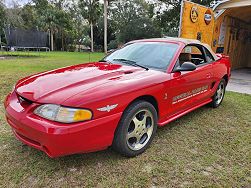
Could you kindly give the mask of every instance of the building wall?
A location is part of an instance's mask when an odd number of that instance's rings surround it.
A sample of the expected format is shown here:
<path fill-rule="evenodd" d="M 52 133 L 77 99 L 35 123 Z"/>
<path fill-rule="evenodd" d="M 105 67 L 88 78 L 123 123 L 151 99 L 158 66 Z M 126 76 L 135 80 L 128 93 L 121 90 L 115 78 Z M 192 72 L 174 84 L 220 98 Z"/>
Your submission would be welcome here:
<path fill-rule="evenodd" d="M 212 47 L 215 52 L 217 48 L 221 47 L 225 48 L 223 53 L 230 56 L 231 63 L 233 69 L 236 69 L 249 66 L 251 49 L 251 40 L 249 39 L 251 31 L 251 29 L 250 25 L 249 25 L 235 17 L 231 17 L 231 10 L 227 10 L 216 19 L 215 24 L 213 38 L 213 43 Z M 224 34 L 225 38 L 224 43 L 219 43 L 220 39 Z M 224 26 L 221 25 L 224 25 L 225 29 L 220 29 Z M 226 32 L 221 32 L 224 31 Z"/>
<path fill-rule="evenodd" d="M 181 18 L 180 33 L 180 37 L 192 39 L 197 39 L 198 33 L 201 33 L 201 42 L 209 44 L 211 47 L 212 41 L 212 37 L 214 25 L 214 20 L 213 11 L 207 7 L 196 4 L 191 2 L 185 1 L 184 2 L 181 12 L 182 14 Z M 195 22 L 192 21 L 191 16 L 191 12 L 192 8 L 196 8 L 198 13 L 198 20 Z M 207 10 L 210 10 L 212 15 L 212 19 L 210 23 L 206 25 L 205 18 L 205 14 Z"/>
<path fill-rule="evenodd" d="M 249 57 L 247 61 L 247 67 L 250 68 L 251 68 L 251 43 L 248 48 L 249 48 L 249 54 L 248 52 L 249 56 Z"/>

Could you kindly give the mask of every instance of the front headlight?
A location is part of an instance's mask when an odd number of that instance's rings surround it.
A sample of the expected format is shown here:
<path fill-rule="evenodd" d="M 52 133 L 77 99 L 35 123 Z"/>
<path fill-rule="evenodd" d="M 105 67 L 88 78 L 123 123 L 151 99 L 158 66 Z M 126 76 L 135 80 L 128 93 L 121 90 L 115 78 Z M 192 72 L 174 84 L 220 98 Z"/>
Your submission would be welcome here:
<path fill-rule="evenodd" d="M 38 107 L 34 110 L 34 113 L 39 116 L 49 120 L 55 121 L 63 123 L 71 123 L 89 120 L 92 118 L 92 112 L 89 110 L 83 109 L 79 109 L 64 107 L 58 105 L 50 104 L 46 104 Z"/>

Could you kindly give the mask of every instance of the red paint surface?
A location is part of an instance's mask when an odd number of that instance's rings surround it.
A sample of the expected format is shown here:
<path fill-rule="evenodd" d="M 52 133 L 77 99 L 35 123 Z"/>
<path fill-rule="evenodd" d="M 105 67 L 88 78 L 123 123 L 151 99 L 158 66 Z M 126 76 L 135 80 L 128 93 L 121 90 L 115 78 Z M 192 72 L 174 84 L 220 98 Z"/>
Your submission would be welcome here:
<path fill-rule="evenodd" d="M 123 112 L 131 102 L 142 96 L 150 96 L 157 100 L 159 116 L 158 125 L 162 126 L 175 119 L 205 104 L 210 102 L 213 95 L 220 80 L 226 75 L 228 79 L 230 75 L 230 65 L 228 57 L 218 55 L 221 59 L 215 62 L 198 67 L 195 71 L 176 73 L 172 73 L 173 68 L 185 44 L 181 42 L 176 42 L 180 47 L 172 61 L 166 72 L 151 70 L 146 70 L 142 68 L 97 62 L 67 67 L 34 75 L 23 79 L 18 82 L 13 92 L 7 96 L 5 103 L 7 121 L 11 126 L 16 137 L 23 142 L 29 145 L 45 152 L 51 157 L 55 157 L 77 153 L 89 152 L 103 149 L 111 146 L 116 128 Z M 35 108 L 42 104 L 58 104 L 64 106 L 75 107 L 89 109 L 93 112 L 93 119 L 89 121 L 71 124 L 63 124 L 44 119 L 35 115 L 33 112 Z M 181 102 L 173 104 L 173 97 L 204 86 L 208 85 L 207 91 L 189 98 Z M 112 104 L 118 104 L 118 106 L 109 112 L 101 112 L 96 109 Z M 32 101 L 32 104 L 19 102 L 18 95 Z"/>

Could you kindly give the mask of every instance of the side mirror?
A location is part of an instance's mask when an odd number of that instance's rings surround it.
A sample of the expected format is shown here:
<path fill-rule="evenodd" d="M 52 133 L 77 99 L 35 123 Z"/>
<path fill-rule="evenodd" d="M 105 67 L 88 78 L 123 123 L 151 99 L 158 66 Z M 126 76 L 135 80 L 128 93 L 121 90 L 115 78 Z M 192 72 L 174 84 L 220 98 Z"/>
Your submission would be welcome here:
<path fill-rule="evenodd" d="M 181 66 L 177 67 L 174 71 L 175 72 L 190 71 L 192 71 L 196 69 L 197 68 L 195 64 L 190 62 L 184 62 Z"/>

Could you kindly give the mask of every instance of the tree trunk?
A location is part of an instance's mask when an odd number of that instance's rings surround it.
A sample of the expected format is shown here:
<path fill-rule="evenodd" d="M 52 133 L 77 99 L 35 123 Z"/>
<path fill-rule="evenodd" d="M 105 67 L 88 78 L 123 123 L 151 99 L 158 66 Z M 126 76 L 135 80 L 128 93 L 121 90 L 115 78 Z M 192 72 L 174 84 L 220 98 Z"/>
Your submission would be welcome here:
<path fill-rule="evenodd" d="M 94 52 L 94 42 L 93 29 L 93 24 L 91 21 L 90 25 L 91 29 L 91 52 Z"/>
<path fill-rule="evenodd" d="M 104 0 L 104 51 L 106 55 L 107 53 L 107 0 Z"/>
<path fill-rule="evenodd" d="M 50 49 L 51 45 L 51 35 L 50 37 L 51 33 L 49 29 L 48 32 L 47 30 L 48 34 L 49 38 L 48 36 L 49 43 L 48 44 Z"/>
<path fill-rule="evenodd" d="M 79 36 L 78 39 L 78 52 L 81 52 L 81 43 L 80 42 L 81 36 Z"/>
<path fill-rule="evenodd" d="M 51 31 L 51 51 L 54 51 L 54 34 L 52 28 Z"/>
<path fill-rule="evenodd" d="M 61 39 L 62 51 L 66 50 L 64 48 L 64 35 L 63 31 L 60 32 L 62 32 L 61 37 Z"/>

